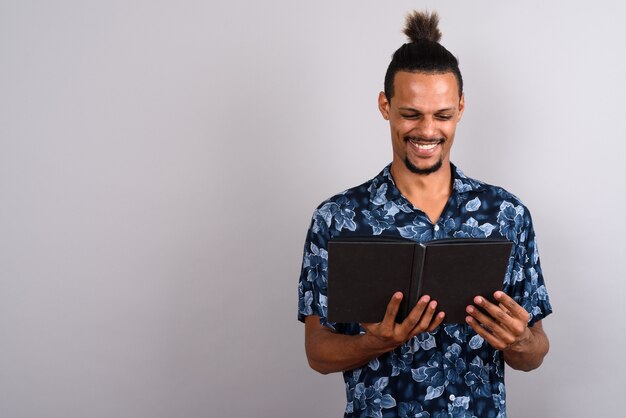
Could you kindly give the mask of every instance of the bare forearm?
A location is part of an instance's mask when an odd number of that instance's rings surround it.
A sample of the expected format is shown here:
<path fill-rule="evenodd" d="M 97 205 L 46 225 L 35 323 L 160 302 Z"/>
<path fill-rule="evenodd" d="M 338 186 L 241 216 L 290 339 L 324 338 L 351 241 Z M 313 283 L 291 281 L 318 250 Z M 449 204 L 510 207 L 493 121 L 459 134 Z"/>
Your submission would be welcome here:
<path fill-rule="evenodd" d="M 305 342 L 307 358 L 311 367 L 315 370 L 324 374 L 352 369 L 366 364 L 373 359 L 396 348 L 420 333 L 433 330 L 442 323 L 445 315 L 441 312 L 436 315 L 436 303 L 427 296 L 422 297 L 400 325 L 395 322 L 396 315 L 403 296 L 401 292 L 396 292 L 389 303 L 383 319 L 380 323 L 362 323 L 361 326 L 366 330 L 366 334 L 354 335 L 346 335 L 338 334 L 321 324 L 319 316 L 308 316 L 305 321 Z"/>
<path fill-rule="evenodd" d="M 509 366 L 516 370 L 529 371 L 536 369 L 542 364 L 544 358 L 548 352 L 549 348 L 549 342 L 547 337 L 541 326 L 536 326 L 529 328 L 530 334 L 529 338 L 525 341 L 508 349 L 503 351 L 505 361 Z"/>
<path fill-rule="evenodd" d="M 370 338 L 364 334 L 358 335 L 347 335 L 337 334 L 330 331 L 320 330 L 315 334 L 314 338 L 307 339 L 306 344 L 306 352 L 309 365 L 315 370 L 324 374 L 347 370 L 362 366 L 385 352 L 384 350 L 374 348 L 368 340 Z"/>

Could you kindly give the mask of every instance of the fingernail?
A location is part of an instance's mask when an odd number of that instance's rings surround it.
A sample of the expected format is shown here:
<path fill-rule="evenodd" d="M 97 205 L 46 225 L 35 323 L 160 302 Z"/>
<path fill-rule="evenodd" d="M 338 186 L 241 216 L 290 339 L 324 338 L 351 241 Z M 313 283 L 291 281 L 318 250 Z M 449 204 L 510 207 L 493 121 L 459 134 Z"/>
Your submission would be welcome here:
<path fill-rule="evenodd" d="M 479 304 L 483 303 L 483 299 L 481 297 L 477 297 L 473 300 L 478 304 Z"/>

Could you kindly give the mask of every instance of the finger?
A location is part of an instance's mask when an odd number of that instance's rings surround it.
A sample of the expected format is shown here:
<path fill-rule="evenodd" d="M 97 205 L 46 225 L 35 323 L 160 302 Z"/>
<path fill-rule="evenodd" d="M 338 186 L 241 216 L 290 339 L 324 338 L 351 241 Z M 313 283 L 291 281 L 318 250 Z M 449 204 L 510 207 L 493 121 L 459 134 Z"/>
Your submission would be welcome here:
<path fill-rule="evenodd" d="M 512 316 L 512 315 L 508 309 L 507 310 L 506 306 L 501 303 L 500 303 L 497 305 L 501 308 L 500 309 L 504 311 L 507 315 Z"/>
<path fill-rule="evenodd" d="M 438 326 L 442 324 L 444 319 L 445 319 L 445 312 L 442 311 L 438 313 L 437 314 L 431 324 L 427 330 L 427 332 L 431 332 L 435 330 Z"/>
<path fill-rule="evenodd" d="M 508 344 L 503 341 L 495 335 L 486 329 L 474 318 L 470 316 L 466 316 L 466 321 L 470 327 L 493 347 L 498 350 L 503 350 L 507 348 Z"/>
<path fill-rule="evenodd" d="M 485 328 L 485 331 L 494 336 L 505 348 L 516 342 L 518 336 L 524 331 L 521 325 L 520 321 L 514 321 L 516 325 L 512 328 L 506 327 L 496 321 L 488 315 L 485 314 L 475 307 L 469 305 L 467 311 L 480 326 Z M 498 349 L 505 349 L 500 346 L 497 346 Z M 516 330 L 521 330 L 519 335 Z"/>
<path fill-rule="evenodd" d="M 494 334 L 499 338 L 505 340 L 510 340 L 508 330 L 503 327 L 500 323 L 496 322 L 493 318 L 486 314 L 482 312 L 474 306 L 471 305 L 466 308 L 466 312 L 472 316 L 478 323 L 487 328 L 487 332 Z M 504 312 L 503 315 L 508 316 Z"/>
<path fill-rule="evenodd" d="M 478 306 L 482 308 L 499 324 L 508 327 L 512 328 L 516 328 L 516 319 L 511 316 L 507 314 L 507 312 L 500 308 L 500 306 L 493 304 L 483 297 L 479 296 L 474 298 L 474 303 Z"/>
<path fill-rule="evenodd" d="M 395 292 L 387 306 L 386 313 L 381 322 L 381 326 L 386 327 L 393 327 L 395 323 L 395 319 L 399 310 L 400 304 L 403 298 L 402 292 Z"/>
<path fill-rule="evenodd" d="M 427 295 L 424 295 L 419 299 L 417 303 L 409 313 L 405 319 L 400 326 L 400 331 L 407 335 L 417 326 L 431 298 Z"/>
<path fill-rule="evenodd" d="M 496 291 L 494 294 L 494 298 L 501 304 L 505 306 L 511 314 L 511 316 L 515 317 L 525 322 L 529 322 L 530 316 L 526 310 L 507 294 L 501 291 Z"/>
<path fill-rule="evenodd" d="M 425 331 L 428 329 L 436 313 L 437 303 L 436 301 L 430 301 L 427 305 L 423 311 L 422 315 L 419 320 L 409 331 L 409 339 L 416 335 Z"/>

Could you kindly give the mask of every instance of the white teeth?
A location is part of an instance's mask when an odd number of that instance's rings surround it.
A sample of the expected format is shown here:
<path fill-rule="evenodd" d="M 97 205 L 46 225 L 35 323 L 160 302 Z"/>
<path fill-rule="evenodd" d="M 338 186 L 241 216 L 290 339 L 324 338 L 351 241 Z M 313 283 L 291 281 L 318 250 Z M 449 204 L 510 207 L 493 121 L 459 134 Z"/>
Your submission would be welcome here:
<path fill-rule="evenodd" d="M 419 149 L 425 150 L 429 150 L 432 149 L 438 145 L 437 143 L 427 144 L 413 144 Z"/>

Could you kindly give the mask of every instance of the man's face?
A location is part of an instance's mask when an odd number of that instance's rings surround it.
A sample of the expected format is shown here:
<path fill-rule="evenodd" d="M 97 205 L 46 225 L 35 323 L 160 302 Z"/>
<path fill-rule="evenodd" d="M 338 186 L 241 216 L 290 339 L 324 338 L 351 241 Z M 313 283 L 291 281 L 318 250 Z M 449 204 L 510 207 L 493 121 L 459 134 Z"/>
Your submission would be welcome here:
<path fill-rule="evenodd" d="M 379 96 L 379 108 L 383 117 L 390 121 L 393 153 L 393 165 L 398 168 L 403 167 L 416 174 L 429 174 L 436 171 L 450 161 L 450 151 L 454 138 L 457 123 L 460 121 L 464 106 L 464 97 L 459 98 L 456 78 L 451 72 L 440 74 L 416 73 L 400 71 L 394 77 L 394 95 L 389 102 L 382 91 Z"/>

